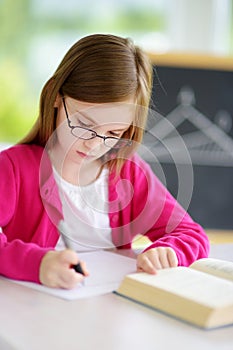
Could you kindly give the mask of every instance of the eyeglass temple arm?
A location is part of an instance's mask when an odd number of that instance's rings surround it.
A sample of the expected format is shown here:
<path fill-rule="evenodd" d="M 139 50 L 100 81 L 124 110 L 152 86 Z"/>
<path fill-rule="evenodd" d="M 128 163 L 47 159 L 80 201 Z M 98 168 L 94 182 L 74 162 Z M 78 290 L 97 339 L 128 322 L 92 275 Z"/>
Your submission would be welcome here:
<path fill-rule="evenodd" d="M 75 128 L 74 127 L 74 126 L 71 125 L 71 121 L 70 121 L 66 105 L 65 101 L 65 97 L 63 96 L 62 95 L 62 99 L 65 112 L 68 124 L 71 129 Z"/>

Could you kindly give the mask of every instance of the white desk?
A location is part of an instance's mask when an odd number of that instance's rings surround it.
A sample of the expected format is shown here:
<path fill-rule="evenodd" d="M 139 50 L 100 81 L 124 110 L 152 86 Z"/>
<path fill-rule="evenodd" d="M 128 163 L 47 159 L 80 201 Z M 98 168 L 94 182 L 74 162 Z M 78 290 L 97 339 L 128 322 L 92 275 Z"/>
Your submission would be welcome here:
<path fill-rule="evenodd" d="M 7 350 L 55 350 L 90 350 L 94 349 L 109 350 L 128 350 L 132 349 L 149 350 L 154 349 L 162 350 L 179 349 L 232 350 L 233 338 L 233 328 L 229 327 L 210 331 L 204 331 L 123 298 L 114 294 L 108 294 L 103 296 L 73 301 L 66 301 L 5 281 L 0 280 L 0 350 Z"/>
<path fill-rule="evenodd" d="M 92 350 L 96 349 L 107 350 L 185 350 L 233 350 L 233 326 L 209 331 L 202 330 L 139 304 L 133 302 L 112 293 L 101 296 L 73 301 L 66 301 L 8 281 L 0 279 L 0 350 Z"/>

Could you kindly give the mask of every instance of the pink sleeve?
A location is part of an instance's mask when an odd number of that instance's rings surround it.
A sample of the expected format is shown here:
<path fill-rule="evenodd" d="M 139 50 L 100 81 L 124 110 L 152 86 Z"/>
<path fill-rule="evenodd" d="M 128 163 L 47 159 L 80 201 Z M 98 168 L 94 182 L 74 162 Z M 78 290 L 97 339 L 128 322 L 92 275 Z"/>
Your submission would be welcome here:
<path fill-rule="evenodd" d="M 41 248 L 37 245 L 32 243 L 24 243 L 22 240 L 16 239 L 11 242 L 7 242 L 5 234 L 0 234 L 0 274 L 12 279 L 30 281 L 37 283 L 40 283 L 39 276 L 39 271 L 41 260 L 46 252 L 52 250 L 45 248 Z"/>
<path fill-rule="evenodd" d="M 13 164 L 6 154 L 0 152 L 0 191 L 1 195 L 0 206 L 0 226 L 2 229 L 2 234 L 0 231 L 0 274 L 10 278 L 22 280 L 33 281 L 39 283 L 39 268 L 41 260 L 44 255 L 49 249 L 40 247 L 36 244 L 28 242 L 25 243 L 26 238 L 19 221 L 18 222 L 18 226 L 9 232 L 8 227 L 15 218 L 16 207 L 20 208 L 23 204 L 17 203 L 19 188 L 18 175 Z"/>
<path fill-rule="evenodd" d="M 147 206 L 150 212 L 149 217 L 153 214 L 156 220 L 150 229 L 146 232 L 146 236 L 152 241 L 151 245 L 145 249 L 145 251 L 156 247 L 169 247 L 173 248 L 177 256 L 179 265 L 188 266 L 194 261 L 201 258 L 207 257 L 209 252 L 209 240 L 202 227 L 192 219 L 188 213 L 184 210 L 155 175 L 149 167 L 144 165 L 144 170 L 146 173 L 146 184 L 144 177 L 141 180 L 140 189 L 140 193 L 143 193 L 143 186 L 146 194 L 146 187 L 148 186 Z M 142 202 L 145 199 L 141 198 Z"/>
<path fill-rule="evenodd" d="M 172 247 L 177 254 L 179 265 L 188 266 L 194 261 L 200 258 L 207 257 L 209 252 L 209 240 L 202 227 L 192 219 L 188 213 L 182 208 L 161 182 L 155 175 L 148 164 L 135 154 L 132 159 L 126 162 L 122 171 L 121 178 L 116 185 L 115 196 L 110 193 L 110 199 L 116 202 L 113 212 L 110 216 L 110 221 L 113 228 L 113 240 L 115 244 L 124 248 L 128 248 L 132 239 L 135 235 L 140 234 L 147 236 L 153 243 L 145 250 L 157 247 Z M 121 208 L 117 215 L 117 194 L 121 203 Z"/>

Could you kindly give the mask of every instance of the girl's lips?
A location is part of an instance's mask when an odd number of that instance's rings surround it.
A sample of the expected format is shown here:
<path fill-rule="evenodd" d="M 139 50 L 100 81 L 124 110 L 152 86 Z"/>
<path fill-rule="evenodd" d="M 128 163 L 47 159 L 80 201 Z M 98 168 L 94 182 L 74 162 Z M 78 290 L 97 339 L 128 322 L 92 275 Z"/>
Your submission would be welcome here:
<path fill-rule="evenodd" d="M 76 151 L 77 154 L 82 158 L 93 158 L 93 156 L 89 155 L 79 151 Z"/>
<path fill-rule="evenodd" d="M 82 152 L 76 151 L 76 152 L 81 158 L 85 158 L 88 156 L 86 154 Z"/>

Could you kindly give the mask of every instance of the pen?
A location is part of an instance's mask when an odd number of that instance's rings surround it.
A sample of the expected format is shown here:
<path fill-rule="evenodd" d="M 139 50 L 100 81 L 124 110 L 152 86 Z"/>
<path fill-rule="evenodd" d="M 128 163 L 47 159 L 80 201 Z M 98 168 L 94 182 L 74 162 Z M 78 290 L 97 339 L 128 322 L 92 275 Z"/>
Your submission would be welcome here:
<path fill-rule="evenodd" d="M 65 246 L 67 249 L 71 249 L 72 251 L 72 247 L 70 245 L 69 239 L 67 238 L 67 234 L 64 232 L 67 231 L 65 222 L 61 220 L 59 223 L 59 232 L 61 236 Z M 73 265 L 72 266 L 72 267 L 76 272 L 81 274 L 84 275 L 84 273 L 81 265 L 79 261 L 77 264 Z"/>

